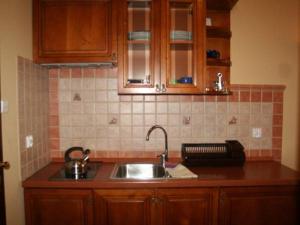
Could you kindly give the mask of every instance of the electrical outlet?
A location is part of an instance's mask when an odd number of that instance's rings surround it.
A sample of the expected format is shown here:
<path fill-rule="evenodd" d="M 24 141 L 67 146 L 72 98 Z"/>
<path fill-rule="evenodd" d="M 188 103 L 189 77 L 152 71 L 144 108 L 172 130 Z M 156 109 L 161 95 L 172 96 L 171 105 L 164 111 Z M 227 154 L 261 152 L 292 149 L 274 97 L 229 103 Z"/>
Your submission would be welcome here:
<path fill-rule="evenodd" d="M 29 149 L 27 148 L 32 148 L 33 146 L 33 136 L 31 135 L 27 135 L 29 136 L 26 136 L 25 140 L 26 148 Z"/>
<path fill-rule="evenodd" d="M 252 128 L 252 137 L 255 138 L 261 138 L 262 136 L 262 128 Z"/>

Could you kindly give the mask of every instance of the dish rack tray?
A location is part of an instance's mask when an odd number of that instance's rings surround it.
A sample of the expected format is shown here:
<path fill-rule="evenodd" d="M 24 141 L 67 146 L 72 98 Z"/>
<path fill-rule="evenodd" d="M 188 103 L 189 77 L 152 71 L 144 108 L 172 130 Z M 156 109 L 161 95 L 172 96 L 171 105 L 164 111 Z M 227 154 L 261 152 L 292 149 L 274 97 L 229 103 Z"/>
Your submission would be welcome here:
<path fill-rule="evenodd" d="M 236 140 L 226 140 L 226 143 L 183 143 L 182 145 L 181 154 L 183 162 L 182 163 L 187 166 L 242 166 L 245 161 L 245 157 L 244 148 L 241 143 Z"/>

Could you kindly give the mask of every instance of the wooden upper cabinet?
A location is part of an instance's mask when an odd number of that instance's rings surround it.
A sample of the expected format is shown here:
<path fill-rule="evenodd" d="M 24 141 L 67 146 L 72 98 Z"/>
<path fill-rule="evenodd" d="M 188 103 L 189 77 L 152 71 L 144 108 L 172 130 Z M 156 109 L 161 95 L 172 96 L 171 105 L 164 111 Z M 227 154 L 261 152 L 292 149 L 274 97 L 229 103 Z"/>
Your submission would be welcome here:
<path fill-rule="evenodd" d="M 117 40 L 116 7 L 115 2 L 118 0 L 33 0 L 33 37 L 34 41 L 33 46 L 34 60 L 38 63 L 71 63 L 94 62 L 116 62 L 117 52 Z"/>
<path fill-rule="evenodd" d="M 204 90 L 205 58 L 205 5 L 203 0 L 147 0 L 143 1 L 125 0 L 121 0 L 119 7 L 119 19 L 118 54 L 119 94 L 197 94 Z"/>

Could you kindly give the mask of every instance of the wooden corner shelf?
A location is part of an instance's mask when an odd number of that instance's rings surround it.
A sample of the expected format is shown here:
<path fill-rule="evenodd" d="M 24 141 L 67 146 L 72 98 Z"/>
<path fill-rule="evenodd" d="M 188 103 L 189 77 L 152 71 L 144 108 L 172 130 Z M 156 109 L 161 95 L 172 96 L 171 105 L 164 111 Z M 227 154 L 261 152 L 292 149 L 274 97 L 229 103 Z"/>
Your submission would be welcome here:
<path fill-rule="evenodd" d="M 206 1 L 207 9 L 212 10 L 231 10 L 238 1 L 239 0 L 208 0 Z"/>
<path fill-rule="evenodd" d="M 231 31 L 225 28 L 210 26 L 212 27 L 208 26 L 206 27 L 207 37 L 210 38 L 223 38 L 230 39 L 231 37 L 231 33 L 232 35 Z"/>
<path fill-rule="evenodd" d="M 223 66 L 230 67 L 231 65 L 231 61 L 227 59 L 217 59 L 207 58 L 207 65 L 210 66 Z"/>

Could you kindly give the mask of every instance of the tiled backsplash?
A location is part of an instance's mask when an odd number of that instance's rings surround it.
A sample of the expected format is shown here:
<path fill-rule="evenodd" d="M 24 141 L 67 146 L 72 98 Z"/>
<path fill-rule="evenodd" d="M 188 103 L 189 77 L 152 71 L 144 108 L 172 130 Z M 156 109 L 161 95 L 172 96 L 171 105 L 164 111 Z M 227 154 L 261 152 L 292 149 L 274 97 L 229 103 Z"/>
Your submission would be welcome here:
<path fill-rule="evenodd" d="M 244 145 L 248 159 L 271 159 L 280 160 L 281 156 L 283 98 L 284 85 L 232 85 L 233 95 L 227 96 L 168 95 L 118 95 L 116 69 L 100 68 L 62 68 L 62 69 L 49 69 L 49 105 L 50 111 L 49 123 L 51 158 L 62 158 L 65 150 L 72 146 L 80 146 L 91 149 L 93 153 L 92 157 L 101 158 L 154 157 L 163 150 L 164 144 L 163 133 L 159 130 L 150 135 L 150 141 L 145 140 L 147 130 L 154 124 L 162 125 L 167 130 L 169 139 L 169 153 L 171 157 L 180 157 L 181 143 L 185 142 L 204 143 L 223 142 L 228 139 L 237 139 Z M 261 128 L 261 137 L 257 138 L 253 137 L 253 128 Z"/>
<path fill-rule="evenodd" d="M 18 90 L 19 112 L 19 135 L 22 175 L 22 181 L 50 162 L 50 153 L 48 143 L 48 95 L 49 91 L 48 86 L 48 82 L 49 82 L 47 69 L 35 64 L 31 61 L 18 56 Z M 33 135 L 33 147 L 26 149 L 25 140 L 27 135 Z"/>

